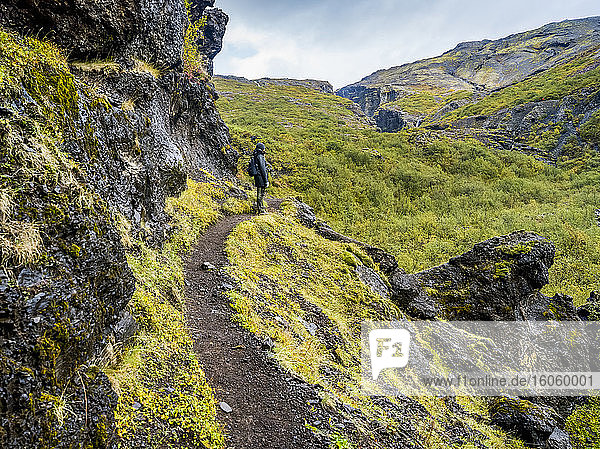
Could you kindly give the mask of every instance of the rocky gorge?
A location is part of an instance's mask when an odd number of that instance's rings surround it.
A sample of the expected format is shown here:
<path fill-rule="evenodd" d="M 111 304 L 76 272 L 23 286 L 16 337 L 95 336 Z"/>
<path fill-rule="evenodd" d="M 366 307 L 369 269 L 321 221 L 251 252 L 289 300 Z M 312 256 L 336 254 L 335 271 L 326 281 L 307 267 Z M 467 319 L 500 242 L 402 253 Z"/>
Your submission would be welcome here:
<path fill-rule="evenodd" d="M 235 416 L 236 404 L 219 403 L 202 366 L 219 371 L 219 362 L 205 360 L 218 343 L 206 338 L 210 326 L 236 326 L 237 346 L 218 341 L 236 363 L 268 368 L 269 385 L 286 385 L 285 391 L 271 392 L 243 373 L 235 385 L 255 402 L 290 395 L 273 406 L 290 419 L 302 414 L 292 436 L 269 424 L 282 441 L 261 441 L 262 447 L 391 447 L 395 448 L 540 446 L 562 449 L 574 448 L 569 438 L 569 417 L 587 402 L 583 399 L 548 402 L 514 398 L 464 403 L 453 398 L 419 402 L 416 398 L 365 398 L 356 393 L 357 354 L 353 331 L 360 319 L 503 320 L 597 319 L 598 292 L 577 308 L 569 295 L 543 295 L 556 255 L 556 245 L 534 232 L 518 231 L 488 239 L 441 265 L 407 274 L 400 261 L 388 251 L 336 231 L 290 190 L 286 200 L 272 199 L 271 214 L 250 218 L 249 186 L 242 172 L 249 143 L 257 139 L 248 129 L 233 135 L 217 109 L 216 100 L 236 100 L 241 94 L 214 87 L 212 60 L 221 48 L 228 17 L 209 0 L 0 1 L 0 378 L 0 446 L 8 448 L 227 447 L 221 420 L 247 426 L 262 416 Z M 447 56 L 449 72 L 442 76 L 441 88 L 467 91 L 477 99 L 559 65 L 597 45 L 595 30 L 586 41 L 581 30 L 596 29 L 596 18 L 568 25 L 559 39 L 554 26 L 508 39 L 510 45 L 536 40 L 546 58 L 532 61 L 522 73 L 506 71 L 507 63 L 531 53 L 527 48 L 499 57 L 506 42 L 463 43 Z M 254 89 L 284 89 L 285 107 L 309 110 L 320 99 L 344 111 L 334 128 L 346 123 L 368 133 L 373 128 L 368 116 L 386 116 L 382 109 L 429 76 L 427 63 L 418 74 L 404 72 L 406 83 L 343 90 L 365 111 L 348 101 L 339 105 L 329 82 L 313 80 L 218 78 Z M 515 129 L 540 123 L 531 117 L 563 117 L 569 111 L 588 120 L 597 106 L 595 93 L 585 91 L 587 103 L 576 95 L 512 108 Z M 344 153 L 342 146 L 333 140 L 324 142 L 315 159 L 330 173 L 324 153 L 339 152 L 348 164 L 387 163 L 377 150 Z M 194 273 L 193 286 L 184 275 L 182 258 L 200 238 L 202 259 L 218 254 L 220 268 L 207 261 L 187 260 Z M 503 111 L 477 118 L 461 118 L 446 126 L 473 128 L 473 122 L 508 121 Z M 287 167 L 276 166 L 274 183 L 304 164 L 297 161 Z M 395 129 L 414 119 L 390 113 L 384 121 Z M 227 429 L 246 447 L 259 447 L 255 441 L 244 441 L 244 427 Z M 279 117 L 273 122 L 282 129 L 305 129 L 303 125 Z M 219 241 L 202 241 L 204 229 L 215 222 Z M 444 106 L 451 112 L 470 101 L 462 93 Z M 174 334 L 156 344 L 151 333 Z M 134 367 L 153 381 L 144 385 Z M 228 215 L 227 229 L 219 229 L 222 215 Z M 186 315 L 188 325 L 169 323 Z M 257 98 L 271 108 L 268 97 L 253 94 Z M 124 379 L 134 386 L 128 389 L 114 379 Z M 413 124 L 418 127 L 424 118 L 416 113 Z"/>

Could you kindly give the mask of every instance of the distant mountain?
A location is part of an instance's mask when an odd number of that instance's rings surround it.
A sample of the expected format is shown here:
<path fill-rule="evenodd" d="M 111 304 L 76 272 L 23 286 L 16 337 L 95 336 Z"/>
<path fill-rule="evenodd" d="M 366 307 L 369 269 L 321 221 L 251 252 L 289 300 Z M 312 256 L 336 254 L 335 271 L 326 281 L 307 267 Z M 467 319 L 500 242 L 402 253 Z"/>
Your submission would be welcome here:
<path fill-rule="evenodd" d="M 327 81 L 308 79 L 300 80 L 285 78 L 263 78 L 252 80 L 242 77 L 227 75 L 218 75 L 215 77 L 245 83 L 251 83 L 260 86 L 274 85 L 283 86 L 296 86 L 305 87 L 316 90 L 323 93 L 333 93 L 333 86 Z"/>
<path fill-rule="evenodd" d="M 531 125 L 561 124 L 567 131 L 551 150 L 555 156 L 574 129 L 591 118 L 598 108 L 598 98 L 596 92 L 600 86 L 600 16 L 549 24 L 540 28 L 493 41 L 488 40 L 462 43 L 440 56 L 376 72 L 364 78 L 359 82 L 339 89 L 336 93 L 357 103 L 367 115 L 374 118 L 383 131 L 396 131 L 405 127 L 428 126 L 436 128 L 481 128 L 506 130 L 511 138 L 519 137 L 526 141 L 530 140 Z M 568 111 L 575 116 L 581 115 L 578 124 L 564 122 Z M 537 119 L 533 120 L 523 121 L 534 109 Z M 550 100 L 555 103 L 541 103 Z"/>

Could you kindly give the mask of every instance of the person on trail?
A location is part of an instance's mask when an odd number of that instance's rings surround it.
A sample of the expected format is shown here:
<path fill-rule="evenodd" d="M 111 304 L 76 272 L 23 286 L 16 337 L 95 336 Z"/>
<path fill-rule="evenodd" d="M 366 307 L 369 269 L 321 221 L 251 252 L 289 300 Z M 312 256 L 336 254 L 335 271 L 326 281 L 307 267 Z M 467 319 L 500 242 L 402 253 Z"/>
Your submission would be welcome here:
<path fill-rule="evenodd" d="M 269 182 L 267 164 L 265 158 L 265 145 L 262 143 L 258 143 L 255 149 L 252 157 L 252 161 L 254 165 L 254 177 L 255 185 L 257 188 L 257 208 L 259 214 L 263 214 L 266 212 L 264 204 L 264 198 L 267 186 L 269 188 Z"/>

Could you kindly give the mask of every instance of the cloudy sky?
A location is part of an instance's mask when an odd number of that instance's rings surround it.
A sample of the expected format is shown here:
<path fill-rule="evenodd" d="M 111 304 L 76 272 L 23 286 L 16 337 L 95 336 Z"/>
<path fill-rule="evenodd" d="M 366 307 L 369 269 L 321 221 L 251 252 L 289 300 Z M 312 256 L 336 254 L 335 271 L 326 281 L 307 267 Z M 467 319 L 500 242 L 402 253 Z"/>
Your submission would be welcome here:
<path fill-rule="evenodd" d="M 326 0 L 217 0 L 215 6 L 220 7 L 230 16 L 222 52 L 215 58 L 215 73 L 243 76 L 248 78 L 273 77 L 310 78 L 328 80 L 337 88 L 357 81 L 376 70 L 438 55 L 464 41 L 499 38 L 511 34 L 536 28 L 547 23 L 566 19 L 600 15 L 600 0 Z"/>

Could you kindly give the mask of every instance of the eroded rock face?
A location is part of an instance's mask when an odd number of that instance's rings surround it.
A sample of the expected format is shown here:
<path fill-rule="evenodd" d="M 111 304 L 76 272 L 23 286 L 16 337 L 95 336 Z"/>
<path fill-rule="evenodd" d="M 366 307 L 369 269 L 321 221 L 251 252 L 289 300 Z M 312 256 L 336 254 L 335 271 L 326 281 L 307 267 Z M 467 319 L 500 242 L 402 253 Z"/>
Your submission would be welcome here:
<path fill-rule="evenodd" d="M 453 49 L 440 56 L 378 71 L 353 84 L 339 89 L 337 93 L 358 103 L 367 115 L 372 116 L 380 105 L 393 101 L 400 96 L 423 87 L 457 91 L 484 91 L 489 92 L 518 82 L 533 74 L 555 66 L 598 46 L 600 42 L 600 17 L 592 17 L 583 19 L 548 24 L 540 28 L 492 41 L 488 40 L 460 43 Z"/>
<path fill-rule="evenodd" d="M 140 10 L 140 20 L 138 24 L 138 31 L 128 43 L 127 47 L 123 53 L 127 56 L 132 56 L 154 64 L 161 68 L 172 69 L 180 69 L 182 62 L 182 49 L 185 31 L 188 25 L 188 19 L 184 2 L 180 0 L 140 0 L 137 6 Z"/>
<path fill-rule="evenodd" d="M 41 0 L 0 1 L 0 15 L 2 26 L 17 32 L 49 37 L 61 47 L 70 49 L 74 58 L 96 57 L 101 58 L 120 53 L 131 40 L 141 30 L 142 10 L 138 1 L 132 0 L 67 0 L 60 2 Z"/>
<path fill-rule="evenodd" d="M 13 206 L 10 215 L 2 218 L 2 238 L 7 229 L 36 224 L 26 232 L 30 239 L 39 233 L 39 241 L 28 244 L 39 254 L 24 263 L 17 262 L 27 249 L 17 247 L 15 254 L 5 254 L 6 247 L 3 243 L 3 264 L 0 280 L 0 445 L 7 448 L 66 447 L 85 442 L 96 442 L 98 447 L 107 447 L 107 435 L 103 430 L 114 428 L 114 411 L 117 398 L 106 376 L 96 368 L 92 368 L 94 359 L 110 336 L 134 290 L 134 279 L 126 259 L 124 249 L 104 202 L 86 188 L 84 176 L 68 163 L 60 162 L 57 150 L 41 131 L 43 118 L 31 109 L 31 117 L 14 115 L 0 123 L 0 163 L 3 179 L 10 179 L 10 184 L 1 186 L 10 193 Z M 51 164 L 41 170 L 37 162 L 41 158 Z M 60 176 L 49 176 L 43 170 L 57 169 Z"/>
<path fill-rule="evenodd" d="M 107 75 L 101 70 L 75 70 L 79 78 L 97 86 L 97 92 L 106 95 L 109 104 L 87 110 L 89 115 L 80 118 L 81 123 L 89 122 L 89 138 L 97 150 L 91 153 L 78 134 L 66 135 L 65 146 L 74 159 L 89 167 L 90 181 L 114 211 L 124 215 L 145 238 L 150 238 L 157 243 L 163 241 L 169 229 L 167 224 L 168 218 L 164 211 L 165 199 L 181 192 L 185 187 L 187 176 L 202 178 L 201 170 L 207 170 L 218 176 L 228 177 L 236 170 L 237 154 L 230 147 L 227 129 L 216 111 L 210 85 L 200 81 L 192 83 L 183 73 L 171 72 L 157 79 L 152 73 L 135 70 L 117 70 Z"/>
<path fill-rule="evenodd" d="M 68 0 L 61 2 L 51 2 L 44 0 L 21 0 L 13 2 L 0 1 L 0 14 L 2 26 L 20 33 L 26 33 L 50 38 L 62 48 L 68 49 L 70 58 L 76 60 L 104 59 L 111 57 L 133 57 L 169 69 L 181 68 L 184 37 L 189 21 L 184 0 Z M 206 55 L 208 63 L 212 68 L 212 59 L 220 51 L 222 39 L 227 21 L 227 15 L 216 8 L 205 9 L 214 5 L 214 1 L 195 0 L 191 2 L 190 9 L 192 20 L 206 16 L 205 39 L 200 43 L 202 53 Z"/>
<path fill-rule="evenodd" d="M 114 357 L 114 345 L 131 336 L 137 326 L 125 309 L 136 286 L 117 227 L 131 226 L 134 236 L 160 246 L 170 232 L 164 200 L 184 190 L 188 176 L 203 178 L 205 170 L 223 178 L 234 173 L 238 155 L 230 148 L 228 131 L 214 107 L 215 91 L 207 81 L 192 79 L 180 71 L 183 35 L 187 21 L 184 2 L 179 0 L 41 2 L 35 0 L 19 2 L 0 1 L 0 25 L 22 32 L 38 31 L 52 36 L 73 58 L 98 59 L 111 55 L 120 63 L 104 62 L 70 64 L 48 58 L 28 71 L 14 73 L 10 89 L 0 84 L 0 146 L 1 194 L 9 193 L 11 211 L 0 213 L 0 237 L 5 240 L 7 229 L 28 229 L 36 255 L 23 263 L 17 251 L 6 255 L 3 239 L 0 275 L 0 446 L 12 449 L 43 447 L 115 447 L 114 412 L 118 400 L 107 377 L 96 366 Z M 198 3 L 202 13 L 210 2 Z M 17 46 L 25 41 L 14 38 Z M 132 59 L 154 62 L 150 65 Z"/>

